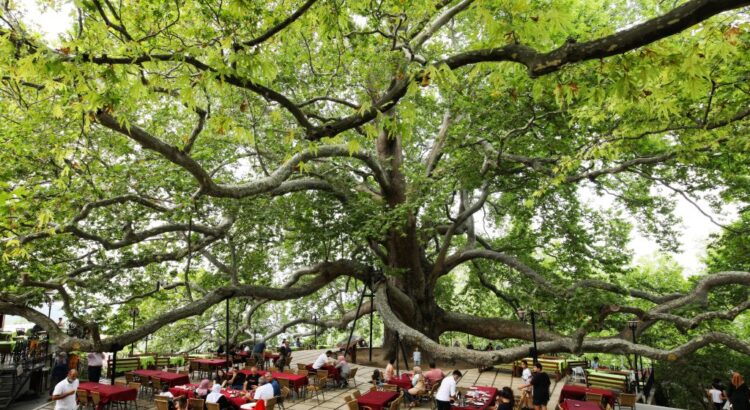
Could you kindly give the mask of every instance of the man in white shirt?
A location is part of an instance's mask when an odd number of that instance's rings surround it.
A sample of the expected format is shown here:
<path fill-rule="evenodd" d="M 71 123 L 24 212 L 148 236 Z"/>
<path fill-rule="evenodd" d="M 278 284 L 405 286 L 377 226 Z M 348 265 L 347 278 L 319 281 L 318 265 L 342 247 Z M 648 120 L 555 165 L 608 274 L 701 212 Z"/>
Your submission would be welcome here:
<path fill-rule="evenodd" d="M 442 381 L 435 396 L 435 398 L 437 405 L 437 410 L 450 410 L 451 406 L 450 401 L 456 397 L 456 382 L 463 376 L 459 370 L 454 370 L 451 377 L 445 377 Z"/>
<path fill-rule="evenodd" d="M 91 352 L 87 354 L 88 370 L 88 380 L 99 384 L 104 358 L 104 354 L 101 352 Z"/>
<path fill-rule="evenodd" d="M 255 400 L 268 400 L 274 397 L 273 385 L 269 384 L 263 376 L 259 380 L 259 386 L 255 391 L 253 398 Z"/>
<path fill-rule="evenodd" d="M 326 352 L 321 354 L 315 361 L 312 366 L 314 370 L 318 370 L 328 363 L 329 359 L 329 358 L 332 354 L 332 350 L 331 352 L 330 350 Z"/>
<path fill-rule="evenodd" d="M 55 387 L 52 394 L 52 400 L 55 401 L 55 410 L 76 410 L 78 406 L 76 402 L 76 392 L 80 382 L 77 379 L 78 375 L 76 370 L 73 369 L 68 372 L 67 377 L 58 383 Z"/>

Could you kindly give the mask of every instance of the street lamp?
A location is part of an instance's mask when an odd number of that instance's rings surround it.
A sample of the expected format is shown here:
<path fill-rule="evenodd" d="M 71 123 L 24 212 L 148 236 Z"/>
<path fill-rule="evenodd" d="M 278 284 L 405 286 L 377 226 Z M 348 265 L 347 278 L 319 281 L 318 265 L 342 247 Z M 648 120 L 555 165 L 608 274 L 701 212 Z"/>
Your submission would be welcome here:
<path fill-rule="evenodd" d="M 532 330 L 533 347 L 531 350 L 531 354 L 533 363 L 536 364 L 538 360 L 537 349 L 536 326 L 536 317 L 538 313 L 543 319 L 546 315 L 546 311 L 535 312 L 533 309 L 530 309 L 529 316 L 531 320 Z M 524 323 L 527 315 L 526 311 L 522 309 L 518 309 L 517 314 L 519 318 Z"/>
<path fill-rule="evenodd" d="M 317 322 L 318 318 L 317 314 L 313 314 L 312 318 L 314 322 L 314 344 L 313 349 L 317 349 Z"/>
<path fill-rule="evenodd" d="M 638 367 L 638 357 L 637 353 L 634 353 L 634 360 L 635 388 L 636 400 L 638 395 L 639 382 Z M 637 320 L 628 320 L 628 326 L 632 333 L 632 338 L 634 346 L 636 343 L 636 331 L 638 327 L 639 321 Z"/>
<path fill-rule="evenodd" d="M 136 318 L 138 316 L 140 312 L 138 307 L 134 307 L 130 308 L 129 313 L 133 320 L 132 324 L 132 328 L 134 331 Z M 131 350 L 130 355 L 133 356 L 134 352 L 134 343 L 135 342 L 131 343 Z"/>

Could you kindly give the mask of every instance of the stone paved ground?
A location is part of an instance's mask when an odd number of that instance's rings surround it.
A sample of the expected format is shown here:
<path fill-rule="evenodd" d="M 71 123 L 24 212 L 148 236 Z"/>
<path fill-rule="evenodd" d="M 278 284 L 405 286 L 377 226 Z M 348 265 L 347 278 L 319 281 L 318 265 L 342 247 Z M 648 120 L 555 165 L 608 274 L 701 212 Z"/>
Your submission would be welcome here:
<path fill-rule="evenodd" d="M 348 388 L 326 388 L 323 393 L 325 399 L 318 403 L 314 396 L 306 399 L 293 399 L 286 402 L 286 409 L 291 410 L 323 409 L 336 410 L 347 408 L 344 397 L 353 393 L 355 387 L 364 393 L 369 389 L 369 380 L 375 367 L 355 365 L 361 369 L 357 371 L 356 379 L 357 387 L 352 385 Z M 511 378 L 509 374 L 493 370 L 480 372 L 476 369 L 460 369 L 465 375 L 457 385 L 462 386 L 491 386 L 499 388 L 510 385 L 517 393 L 517 387 L 520 383 L 520 378 Z M 307 364 L 312 363 L 323 350 L 309 350 L 305 351 L 295 351 L 293 355 L 292 368 L 296 369 L 296 363 L 302 363 Z M 547 408 L 555 410 L 564 381 L 553 383 L 551 400 Z M 138 399 L 137 406 L 138 410 L 155 410 L 153 399 L 147 395 Z M 47 403 L 37 408 L 37 410 L 54 410 L 54 403 Z M 429 409 L 430 405 L 425 402 L 418 407 Z M 450 369 L 442 369 L 446 372 Z M 135 409 L 132 405 L 129 409 Z"/>

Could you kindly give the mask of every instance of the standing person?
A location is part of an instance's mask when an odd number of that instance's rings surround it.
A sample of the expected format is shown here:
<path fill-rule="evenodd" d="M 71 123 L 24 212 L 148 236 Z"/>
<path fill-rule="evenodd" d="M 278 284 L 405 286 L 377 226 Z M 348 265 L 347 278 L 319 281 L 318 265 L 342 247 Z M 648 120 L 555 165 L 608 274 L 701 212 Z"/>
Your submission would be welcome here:
<path fill-rule="evenodd" d="M 750 392 L 742 376 L 737 372 L 733 372 L 731 383 L 728 392 L 728 398 L 732 406 L 732 410 L 750 410 Z"/>
<path fill-rule="evenodd" d="M 256 361 L 256 365 L 262 369 L 264 369 L 265 361 L 265 356 L 264 356 L 266 348 L 266 344 L 264 340 L 262 340 L 254 346 L 252 355 Z"/>
<path fill-rule="evenodd" d="M 104 358 L 104 354 L 99 351 L 95 352 L 89 352 L 87 356 L 88 372 L 88 380 L 97 383 L 99 383 L 101 376 L 101 372 L 103 364 Z"/>
<path fill-rule="evenodd" d="M 451 400 L 455 399 L 457 390 L 456 383 L 463 376 L 459 370 L 453 370 L 451 377 L 445 377 L 442 381 L 435 395 L 437 410 L 451 410 Z"/>
<path fill-rule="evenodd" d="M 413 359 L 415 366 L 420 366 L 421 364 L 421 352 L 420 352 L 418 347 L 415 347 L 415 349 L 413 353 Z"/>
<path fill-rule="evenodd" d="M 276 365 L 280 371 L 278 372 L 283 372 L 284 367 L 286 363 L 287 359 L 291 354 L 291 350 L 289 346 L 289 343 L 287 339 L 284 339 L 279 347 L 279 357 L 276 361 Z"/>
<path fill-rule="evenodd" d="M 521 360 L 521 366 L 522 370 L 521 375 L 522 383 L 529 386 L 532 378 L 532 373 L 528 366 L 528 360 Z M 528 408 L 530 404 L 531 394 L 531 387 L 526 387 L 524 388 L 520 388 L 521 394 L 520 404 L 521 408 Z"/>
<path fill-rule="evenodd" d="M 718 379 L 715 379 L 714 382 L 708 392 L 712 400 L 715 410 L 722 410 L 724 406 L 726 399 L 723 391 L 719 385 Z"/>
<path fill-rule="evenodd" d="M 599 368 L 599 360 L 598 356 L 596 356 L 592 359 L 591 364 L 591 368 L 595 370 Z"/>
<path fill-rule="evenodd" d="M 76 410 L 78 406 L 76 402 L 76 392 L 79 385 L 77 378 L 78 375 L 76 370 L 72 369 L 67 373 L 67 377 L 58 383 L 54 388 L 51 399 L 56 402 L 55 405 L 55 410 Z"/>
<path fill-rule="evenodd" d="M 541 363 L 537 362 L 534 365 L 534 375 L 529 383 L 519 386 L 519 388 L 525 388 L 533 385 L 533 404 L 535 410 L 546 410 L 550 395 L 550 388 L 551 382 L 549 376 L 543 372 Z"/>
<path fill-rule="evenodd" d="M 295 340 L 295 347 L 299 349 L 300 348 L 302 347 L 302 343 L 299 337 L 296 337 Z"/>
<path fill-rule="evenodd" d="M 60 352 L 56 357 L 51 373 L 51 377 L 50 386 L 51 386 L 50 393 L 51 395 L 54 388 L 59 382 L 65 378 L 69 370 L 68 366 L 67 355 L 65 352 Z"/>

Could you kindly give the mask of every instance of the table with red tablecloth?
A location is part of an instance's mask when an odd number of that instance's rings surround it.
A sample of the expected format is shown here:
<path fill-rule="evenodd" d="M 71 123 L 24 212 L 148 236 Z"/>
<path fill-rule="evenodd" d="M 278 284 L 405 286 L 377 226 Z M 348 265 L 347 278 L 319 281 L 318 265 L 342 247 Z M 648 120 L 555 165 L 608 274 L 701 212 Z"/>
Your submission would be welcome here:
<path fill-rule="evenodd" d="M 477 386 L 471 386 L 466 395 L 466 406 L 452 406 L 452 410 L 475 410 L 479 409 L 482 410 L 489 409 L 495 401 L 495 397 L 497 394 L 497 389 L 493 387 Z"/>
<path fill-rule="evenodd" d="M 575 400 L 571 399 L 568 399 L 560 404 L 561 410 L 601 410 L 601 406 L 597 405 L 598 404 L 592 402 Z"/>
<path fill-rule="evenodd" d="M 244 397 L 247 392 L 231 389 L 222 389 L 221 394 L 225 396 L 233 407 L 238 408 L 242 405 L 248 402 Z M 195 389 L 199 386 L 195 384 L 188 384 L 190 385 L 173 387 L 169 389 L 174 397 L 185 396 L 189 399 L 195 397 Z M 232 397 L 234 395 L 237 397 Z"/>
<path fill-rule="evenodd" d="M 138 391 L 134 388 L 123 386 L 110 385 L 91 382 L 80 382 L 77 390 L 83 390 L 88 392 L 89 398 L 91 398 L 91 392 L 98 391 L 100 399 L 97 409 L 101 410 L 107 404 L 114 401 L 135 401 L 137 398 Z"/>
<path fill-rule="evenodd" d="M 221 367 L 226 365 L 228 360 L 219 358 L 215 358 L 213 359 L 195 359 L 190 362 L 193 363 L 208 365 L 210 367 Z"/>
<path fill-rule="evenodd" d="M 608 389 L 597 388 L 580 385 L 564 385 L 560 394 L 560 401 L 563 401 L 567 399 L 578 400 L 585 400 L 587 393 L 600 394 L 607 403 L 614 408 L 615 402 L 615 395 L 613 391 Z"/>
<path fill-rule="evenodd" d="M 394 400 L 398 397 L 398 393 L 390 391 L 371 391 L 364 394 L 357 399 L 359 406 L 367 406 L 375 410 L 382 410 L 387 407 L 390 402 Z"/>
<path fill-rule="evenodd" d="M 136 370 L 131 373 L 144 379 L 148 379 L 152 377 L 160 380 L 162 384 L 166 384 L 172 387 L 177 385 L 181 385 L 190 383 L 190 379 L 188 375 L 171 372 L 166 372 L 158 370 Z"/>
<path fill-rule="evenodd" d="M 412 374 L 406 373 L 400 375 L 400 377 L 390 379 L 385 383 L 396 385 L 402 389 L 408 390 L 412 387 L 411 378 Z"/>
<path fill-rule="evenodd" d="M 320 370 L 324 370 L 328 371 L 328 377 L 332 379 L 339 379 L 340 375 L 340 372 L 338 368 L 334 366 L 328 365 L 323 365 Z M 315 368 L 314 370 L 311 363 L 306 366 L 308 370 L 312 372 L 316 372 Z"/>
<path fill-rule="evenodd" d="M 307 385 L 308 385 L 308 380 L 307 376 L 299 375 L 291 373 L 279 372 L 272 372 L 271 375 L 276 379 L 281 379 L 288 380 L 290 388 L 292 388 L 297 391 Z"/>

